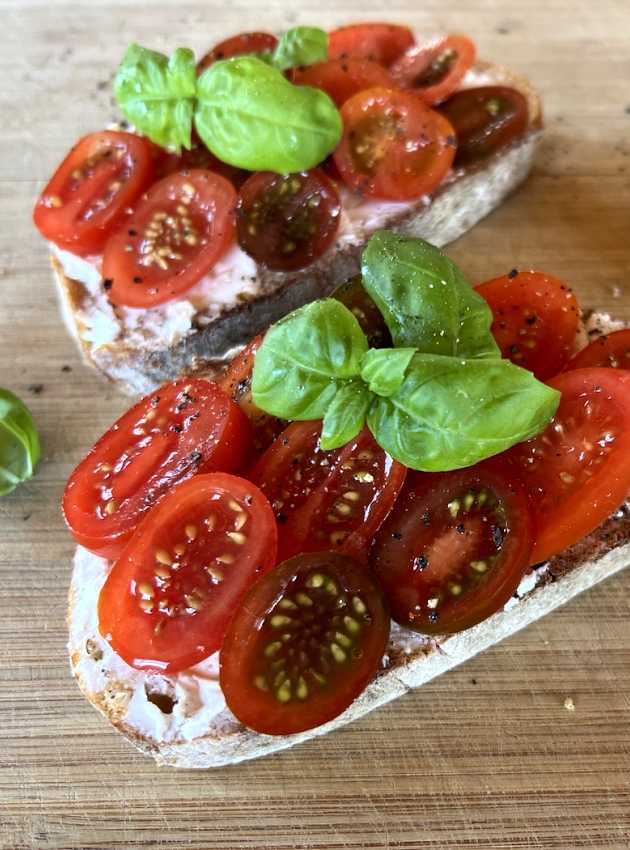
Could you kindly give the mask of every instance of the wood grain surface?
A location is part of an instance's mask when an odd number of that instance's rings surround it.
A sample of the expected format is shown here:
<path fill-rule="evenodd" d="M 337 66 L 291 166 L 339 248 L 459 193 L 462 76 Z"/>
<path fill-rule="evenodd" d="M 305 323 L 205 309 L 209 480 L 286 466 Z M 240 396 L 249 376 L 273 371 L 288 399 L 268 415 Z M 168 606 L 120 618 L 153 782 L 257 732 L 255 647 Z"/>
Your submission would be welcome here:
<path fill-rule="evenodd" d="M 103 850 L 149 848 L 216 850 L 307 848 L 437 848 L 615 849 L 630 848 L 630 570 L 483 656 L 345 730 L 271 758 L 215 772 L 184 773 L 157 768 L 109 729 L 83 700 L 68 673 L 64 617 L 72 544 L 60 517 L 59 500 L 66 477 L 83 452 L 127 404 L 81 365 L 58 317 L 45 247 L 30 224 L 33 199 L 62 155 L 82 132 L 97 129 L 116 116 L 109 87 L 114 67 L 132 39 L 162 50 L 185 44 L 200 50 L 227 34 L 248 28 L 279 30 L 297 22 L 329 26 L 350 20 L 387 18 L 411 23 L 420 33 L 462 29 L 476 40 L 481 55 L 527 73 L 544 94 L 548 137 L 529 183 L 496 212 L 450 249 L 472 280 L 486 279 L 511 268 L 535 266 L 567 279 L 585 303 L 630 320 L 630 7 L 627 0 L 474 0 L 464 3 L 410 0 L 386 5 L 374 0 L 307 0 L 298 6 L 288 0 L 169 2 L 3 0 L 0 21 L 0 385 L 10 387 L 30 403 L 41 430 L 45 454 L 36 478 L 0 503 L 0 842 L 2 850 Z"/>

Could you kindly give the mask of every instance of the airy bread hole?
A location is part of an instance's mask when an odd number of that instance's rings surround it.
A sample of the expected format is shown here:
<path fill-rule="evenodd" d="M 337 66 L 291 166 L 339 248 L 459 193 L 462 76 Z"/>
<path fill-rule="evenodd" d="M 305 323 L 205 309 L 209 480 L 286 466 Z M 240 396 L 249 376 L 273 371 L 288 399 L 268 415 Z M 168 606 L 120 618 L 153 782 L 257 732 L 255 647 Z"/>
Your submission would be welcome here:
<path fill-rule="evenodd" d="M 177 702 L 177 699 L 172 695 L 159 690 L 151 689 L 149 685 L 145 683 L 145 693 L 148 701 L 155 705 L 162 713 L 168 715 L 172 714 L 174 706 Z"/>

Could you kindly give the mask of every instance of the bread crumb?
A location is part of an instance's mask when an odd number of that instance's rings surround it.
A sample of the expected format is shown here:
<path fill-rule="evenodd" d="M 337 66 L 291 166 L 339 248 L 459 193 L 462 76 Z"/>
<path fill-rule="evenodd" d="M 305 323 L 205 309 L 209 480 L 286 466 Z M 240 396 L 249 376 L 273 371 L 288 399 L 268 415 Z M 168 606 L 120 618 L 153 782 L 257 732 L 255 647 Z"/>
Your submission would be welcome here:
<path fill-rule="evenodd" d="M 575 705 L 573 700 L 571 697 L 567 697 L 564 702 L 564 707 L 567 711 L 574 712 L 575 710 Z"/>

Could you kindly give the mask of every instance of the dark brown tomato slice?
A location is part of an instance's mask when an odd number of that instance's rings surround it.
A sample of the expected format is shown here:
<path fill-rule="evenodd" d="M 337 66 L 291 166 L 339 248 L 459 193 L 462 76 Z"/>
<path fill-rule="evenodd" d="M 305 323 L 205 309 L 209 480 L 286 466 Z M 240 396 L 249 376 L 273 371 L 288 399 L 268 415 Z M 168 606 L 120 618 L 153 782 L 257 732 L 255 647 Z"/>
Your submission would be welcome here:
<path fill-rule="evenodd" d="M 367 337 L 371 348 L 375 348 L 391 346 L 391 337 L 382 315 L 378 308 L 365 289 L 362 283 L 362 277 L 359 275 L 339 286 L 330 296 L 341 302 L 354 314 Z"/>
<path fill-rule="evenodd" d="M 455 90 L 475 60 L 475 46 L 471 40 L 463 35 L 452 34 L 426 44 L 410 49 L 391 66 L 390 72 L 397 85 L 402 88 L 411 90 L 416 94 L 428 105 L 440 103 L 448 98 Z"/>
<path fill-rule="evenodd" d="M 388 642 L 390 622 L 379 590 L 365 569 L 348 557 L 325 552 L 299 556 L 283 563 L 258 582 L 251 590 L 230 624 L 220 655 L 220 682 L 228 707 L 244 725 L 256 731 L 272 735 L 288 735 L 319 726 L 342 713 L 366 687 L 378 671 Z"/>
<path fill-rule="evenodd" d="M 366 427 L 355 439 L 339 450 L 322 451 L 318 445 L 322 422 L 297 422 L 290 425 L 263 454 L 249 475 L 270 500 L 279 525 L 279 559 L 283 560 L 299 553 L 335 549 L 365 562 L 370 541 L 392 508 L 402 487 L 407 470 L 383 451 Z"/>
<path fill-rule="evenodd" d="M 354 94 L 366 89 L 376 87 L 395 88 L 396 84 L 386 69 L 378 63 L 367 59 L 350 58 L 335 59 L 301 68 L 294 69 L 292 73 L 293 82 L 297 85 L 305 85 L 324 90 L 339 107 Z"/>
<path fill-rule="evenodd" d="M 107 296 L 113 304 L 143 308 L 156 306 L 183 294 L 208 273 L 233 242 L 235 233 L 234 213 L 237 193 L 229 181 L 211 171 L 198 169 L 173 174 L 157 182 L 140 200 L 124 227 L 107 242 L 103 260 L 103 276 L 108 285 Z"/>
<path fill-rule="evenodd" d="M 371 567 L 385 595 L 394 619 L 406 627 L 426 634 L 448 634 L 473 626 L 502 608 L 515 591 L 529 563 L 532 544 L 532 527 L 527 498 L 523 490 L 512 482 L 505 470 L 495 464 L 482 464 L 467 469 L 435 474 L 412 472 L 392 512 L 377 535 L 370 554 Z"/>
<path fill-rule="evenodd" d="M 263 32 L 245 32 L 229 38 L 219 43 L 204 55 L 197 65 L 197 74 L 200 74 L 216 61 L 232 58 L 236 56 L 250 54 L 271 53 L 275 48 L 278 42 L 277 38 L 271 34 Z"/>
<path fill-rule="evenodd" d="M 329 60 L 352 57 L 374 61 L 387 67 L 415 43 L 413 34 L 409 28 L 403 26 L 377 22 L 352 24 L 337 29 L 329 33 L 329 49 L 328 56 Z"/>
<path fill-rule="evenodd" d="M 111 571 L 101 591 L 98 604 L 99 629 L 114 650 L 131 666 L 148 671 L 173 673 L 193 666 L 220 648 L 229 622 L 252 584 L 276 564 L 276 527 L 269 503 L 249 481 L 220 473 L 198 476 L 172 489 L 146 518 Z"/>
<path fill-rule="evenodd" d="M 454 94 L 438 109 L 450 122 L 456 132 L 458 145 L 455 161 L 456 165 L 465 166 L 484 159 L 512 142 L 524 134 L 529 124 L 529 114 L 527 100 L 519 91 L 509 87 L 491 86 L 463 90 Z"/>
<path fill-rule="evenodd" d="M 71 475 L 64 492 L 63 510 L 66 523 L 78 543 L 99 555 L 110 558 L 118 556 L 140 521 L 155 503 L 176 484 L 200 472 L 220 471 L 231 472 L 240 471 L 250 458 L 251 430 L 246 417 L 234 402 L 215 384 L 199 379 L 183 379 L 162 387 L 139 402 L 119 419 L 99 440 Z"/>
<path fill-rule="evenodd" d="M 100 253 L 107 239 L 128 213 L 128 209 L 153 181 L 155 172 L 155 147 L 147 140 L 130 133 L 105 131 L 84 136 L 69 152 L 39 197 L 34 210 L 34 222 L 43 236 L 61 247 L 82 255 Z"/>
<path fill-rule="evenodd" d="M 630 369 L 630 329 L 625 329 L 602 336 L 594 340 L 584 349 L 577 354 L 567 365 L 567 370 L 574 369 L 596 367 L 607 367 L 617 369 Z"/>
<path fill-rule="evenodd" d="M 345 102 L 341 110 L 344 126 L 343 137 L 334 154 L 334 160 L 344 182 L 349 188 L 365 197 L 397 201 L 407 201 L 416 199 L 435 190 L 449 171 L 454 157 L 456 141 L 453 129 L 445 118 L 427 107 L 412 93 L 381 88 L 372 88 L 355 95 Z"/>
<path fill-rule="evenodd" d="M 494 318 L 491 330 L 504 357 L 516 364 L 533 372 L 540 380 L 545 380 L 560 372 L 569 360 L 574 349 L 580 318 L 580 309 L 576 297 L 567 285 L 555 277 L 539 272 L 514 270 L 506 275 L 476 286 L 476 290 L 487 302 L 492 310 Z"/>
<path fill-rule="evenodd" d="M 258 172 L 251 176 L 240 189 L 237 210 L 237 235 L 240 246 L 257 262 L 273 270 L 282 271 L 295 271 L 308 266 L 324 254 L 335 240 L 340 223 L 341 203 L 336 186 L 320 168 L 311 171 L 285 175 L 268 172 Z"/>

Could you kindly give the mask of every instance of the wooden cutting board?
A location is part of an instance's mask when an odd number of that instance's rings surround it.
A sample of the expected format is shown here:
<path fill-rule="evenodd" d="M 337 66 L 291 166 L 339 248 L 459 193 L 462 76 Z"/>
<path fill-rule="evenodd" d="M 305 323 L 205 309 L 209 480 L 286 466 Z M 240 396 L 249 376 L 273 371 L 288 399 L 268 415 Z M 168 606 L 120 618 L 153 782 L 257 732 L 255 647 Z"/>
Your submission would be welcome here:
<path fill-rule="evenodd" d="M 82 132 L 97 129 L 115 117 L 110 88 L 112 72 L 130 40 L 163 50 L 186 44 L 200 50 L 228 34 L 245 29 L 281 30 L 299 21 L 327 27 L 351 20 L 385 18 L 412 24 L 419 33 L 460 29 L 475 38 L 481 55 L 527 73 L 544 95 L 548 132 L 529 184 L 449 251 L 475 282 L 517 267 L 541 268 L 568 280 L 584 303 L 630 320 L 630 9 L 627 0 L 502 0 L 447 4 L 433 0 L 385 5 L 374 0 L 320 0 L 296 6 L 289 2 L 124 2 L 2 0 L 0 64 L 0 385 L 11 387 L 31 404 L 43 436 L 44 456 L 36 478 L 0 503 L 0 844 L 3 850 L 102 850 L 148 848 L 215 850 L 308 848 L 523 849 L 630 848 L 630 570 L 472 662 L 347 729 L 272 758 L 219 771 L 186 773 L 158 769 L 124 742 L 84 702 L 67 672 L 64 613 L 72 544 L 63 527 L 58 505 L 64 481 L 80 456 L 125 407 L 127 402 L 85 370 L 59 319 L 44 246 L 30 224 L 33 199 L 60 158 Z"/>

